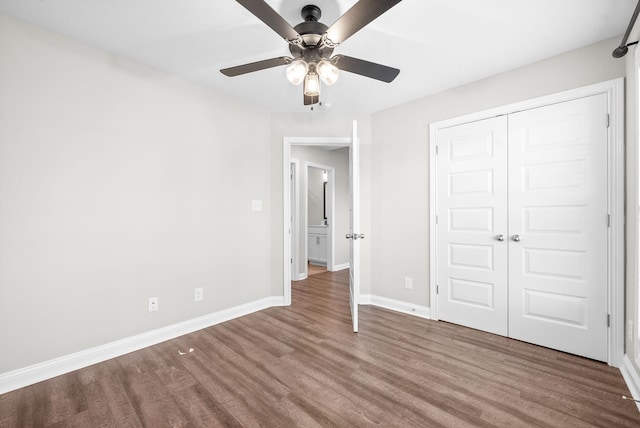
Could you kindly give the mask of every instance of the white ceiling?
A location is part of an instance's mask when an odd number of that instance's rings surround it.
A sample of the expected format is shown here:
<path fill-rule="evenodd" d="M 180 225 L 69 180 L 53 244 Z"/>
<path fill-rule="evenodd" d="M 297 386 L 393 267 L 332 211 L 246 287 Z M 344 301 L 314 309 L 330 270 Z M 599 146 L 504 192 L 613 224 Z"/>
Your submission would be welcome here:
<path fill-rule="evenodd" d="M 370 113 L 531 63 L 624 33 L 634 9 L 635 0 L 404 0 L 338 47 L 335 52 L 391 66 L 402 70 L 396 80 L 389 84 L 344 72 L 334 86 L 322 88 L 320 109 L 339 112 Z M 232 78 L 223 76 L 218 69 L 289 54 L 286 42 L 234 0 L 0 0 L 0 13 L 16 17 L 89 44 L 212 88 L 275 112 L 309 111 L 302 103 L 302 88 L 293 86 L 285 79 L 284 66 Z M 321 22 L 330 25 L 357 1 L 351 0 L 268 0 L 269 4 L 293 26 L 302 21 L 300 10 L 307 3 L 317 4 L 322 10 Z M 611 46 L 612 51 L 619 43 L 617 39 Z"/>

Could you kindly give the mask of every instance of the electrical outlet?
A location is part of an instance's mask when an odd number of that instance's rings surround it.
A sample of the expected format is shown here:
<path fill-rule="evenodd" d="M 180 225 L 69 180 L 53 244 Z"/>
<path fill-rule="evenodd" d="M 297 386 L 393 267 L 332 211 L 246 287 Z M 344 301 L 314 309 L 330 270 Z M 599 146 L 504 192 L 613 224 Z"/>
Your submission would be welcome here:
<path fill-rule="evenodd" d="M 413 281 L 411 277 L 405 277 L 405 279 L 404 283 L 405 289 L 412 289 Z"/>
<path fill-rule="evenodd" d="M 203 294 L 203 288 L 201 287 L 199 288 L 195 288 L 194 291 L 194 302 L 202 301 L 204 297 Z"/>
<path fill-rule="evenodd" d="M 148 310 L 149 312 L 158 311 L 159 308 L 158 303 L 158 297 L 153 297 L 148 299 Z"/>

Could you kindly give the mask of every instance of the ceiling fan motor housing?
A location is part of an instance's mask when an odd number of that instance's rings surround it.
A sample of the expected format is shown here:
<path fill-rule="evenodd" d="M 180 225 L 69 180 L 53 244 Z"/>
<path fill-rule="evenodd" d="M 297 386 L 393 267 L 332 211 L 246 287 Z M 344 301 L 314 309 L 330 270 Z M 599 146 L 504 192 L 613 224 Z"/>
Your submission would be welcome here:
<path fill-rule="evenodd" d="M 313 62 L 329 58 L 334 50 L 326 46 L 319 47 L 323 34 L 327 31 L 328 26 L 318 21 L 321 16 L 321 12 L 320 8 L 314 5 L 308 5 L 302 8 L 301 15 L 305 21 L 300 23 L 293 28 L 300 35 L 304 43 L 303 46 L 290 44 L 289 49 L 294 58 L 303 58 L 309 62 Z"/>
<path fill-rule="evenodd" d="M 320 22 L 316 21 L 305 21 L 300 23 L 294 27 L 294 30 L 298 32 L 302 38 L 306 46 L 314 46 L 319 44 L 322 38 L 322 36 L 328 28 L 328 26 Z"/>

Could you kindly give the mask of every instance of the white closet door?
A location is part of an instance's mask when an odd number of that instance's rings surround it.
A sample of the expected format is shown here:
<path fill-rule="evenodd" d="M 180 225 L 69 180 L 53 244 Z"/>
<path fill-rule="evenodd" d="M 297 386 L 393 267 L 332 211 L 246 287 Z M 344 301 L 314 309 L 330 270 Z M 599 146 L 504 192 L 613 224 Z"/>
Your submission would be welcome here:
<path fill-rule="evenodd" d="M 607 359 L 607 99 L 603 94 L 509 115 L 509 337 L 602 361 Z"/>
<path fill-rule="evenodd" d="M 437 247 L 438 315 L 439 319 L 502 335 L 507 335 L 507 232 L 507 134 L 507 117 L 498 117 L 441 130 L 437 134 L 438 145 L 437 166 L 437 192 L 438 220 Z M 500 241 L 500 235 L 504 236 L 505 241 Z"/>

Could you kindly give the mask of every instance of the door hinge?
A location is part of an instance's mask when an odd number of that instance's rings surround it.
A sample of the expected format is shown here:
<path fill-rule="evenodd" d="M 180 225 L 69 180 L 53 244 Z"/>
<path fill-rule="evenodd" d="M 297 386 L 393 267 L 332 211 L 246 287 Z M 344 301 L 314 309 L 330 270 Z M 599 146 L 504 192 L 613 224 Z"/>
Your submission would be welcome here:
<path fill-rule="evenodd" d="M 611 215 L 609 214 L 607 214 L 607 227 L 610 228 L 611 226 Z"/>
<path fill-rule="evenodd" d="M 437 225 L 439 220 L 438 217 L 438 215 L 436 215 L 435 218 L 435 224 Z"/>
<path fill-rule="evenodd" d="M 439 147 L 437 144 L 435 147 L 435 154 L 438 155 L 439 153 Z"/>
<path fill-rule="evenodd" d="M 610 126 L 610 114 L 607 114 L 606 121 L 606 127 L 609 128 Z"/>
<path fill-rule="evenodd" d="M 439 285 L 436 285 L 436 294 L 439 294 Z"/>
<path fill-rule="evenodd" d="M 290 262 L 292 265 L 293 260 L 291 257 Z"/>
<path fill-rule="evenodd" d="M 607 327 L 610 327 L 610 314 L 607 314 Z"/>

